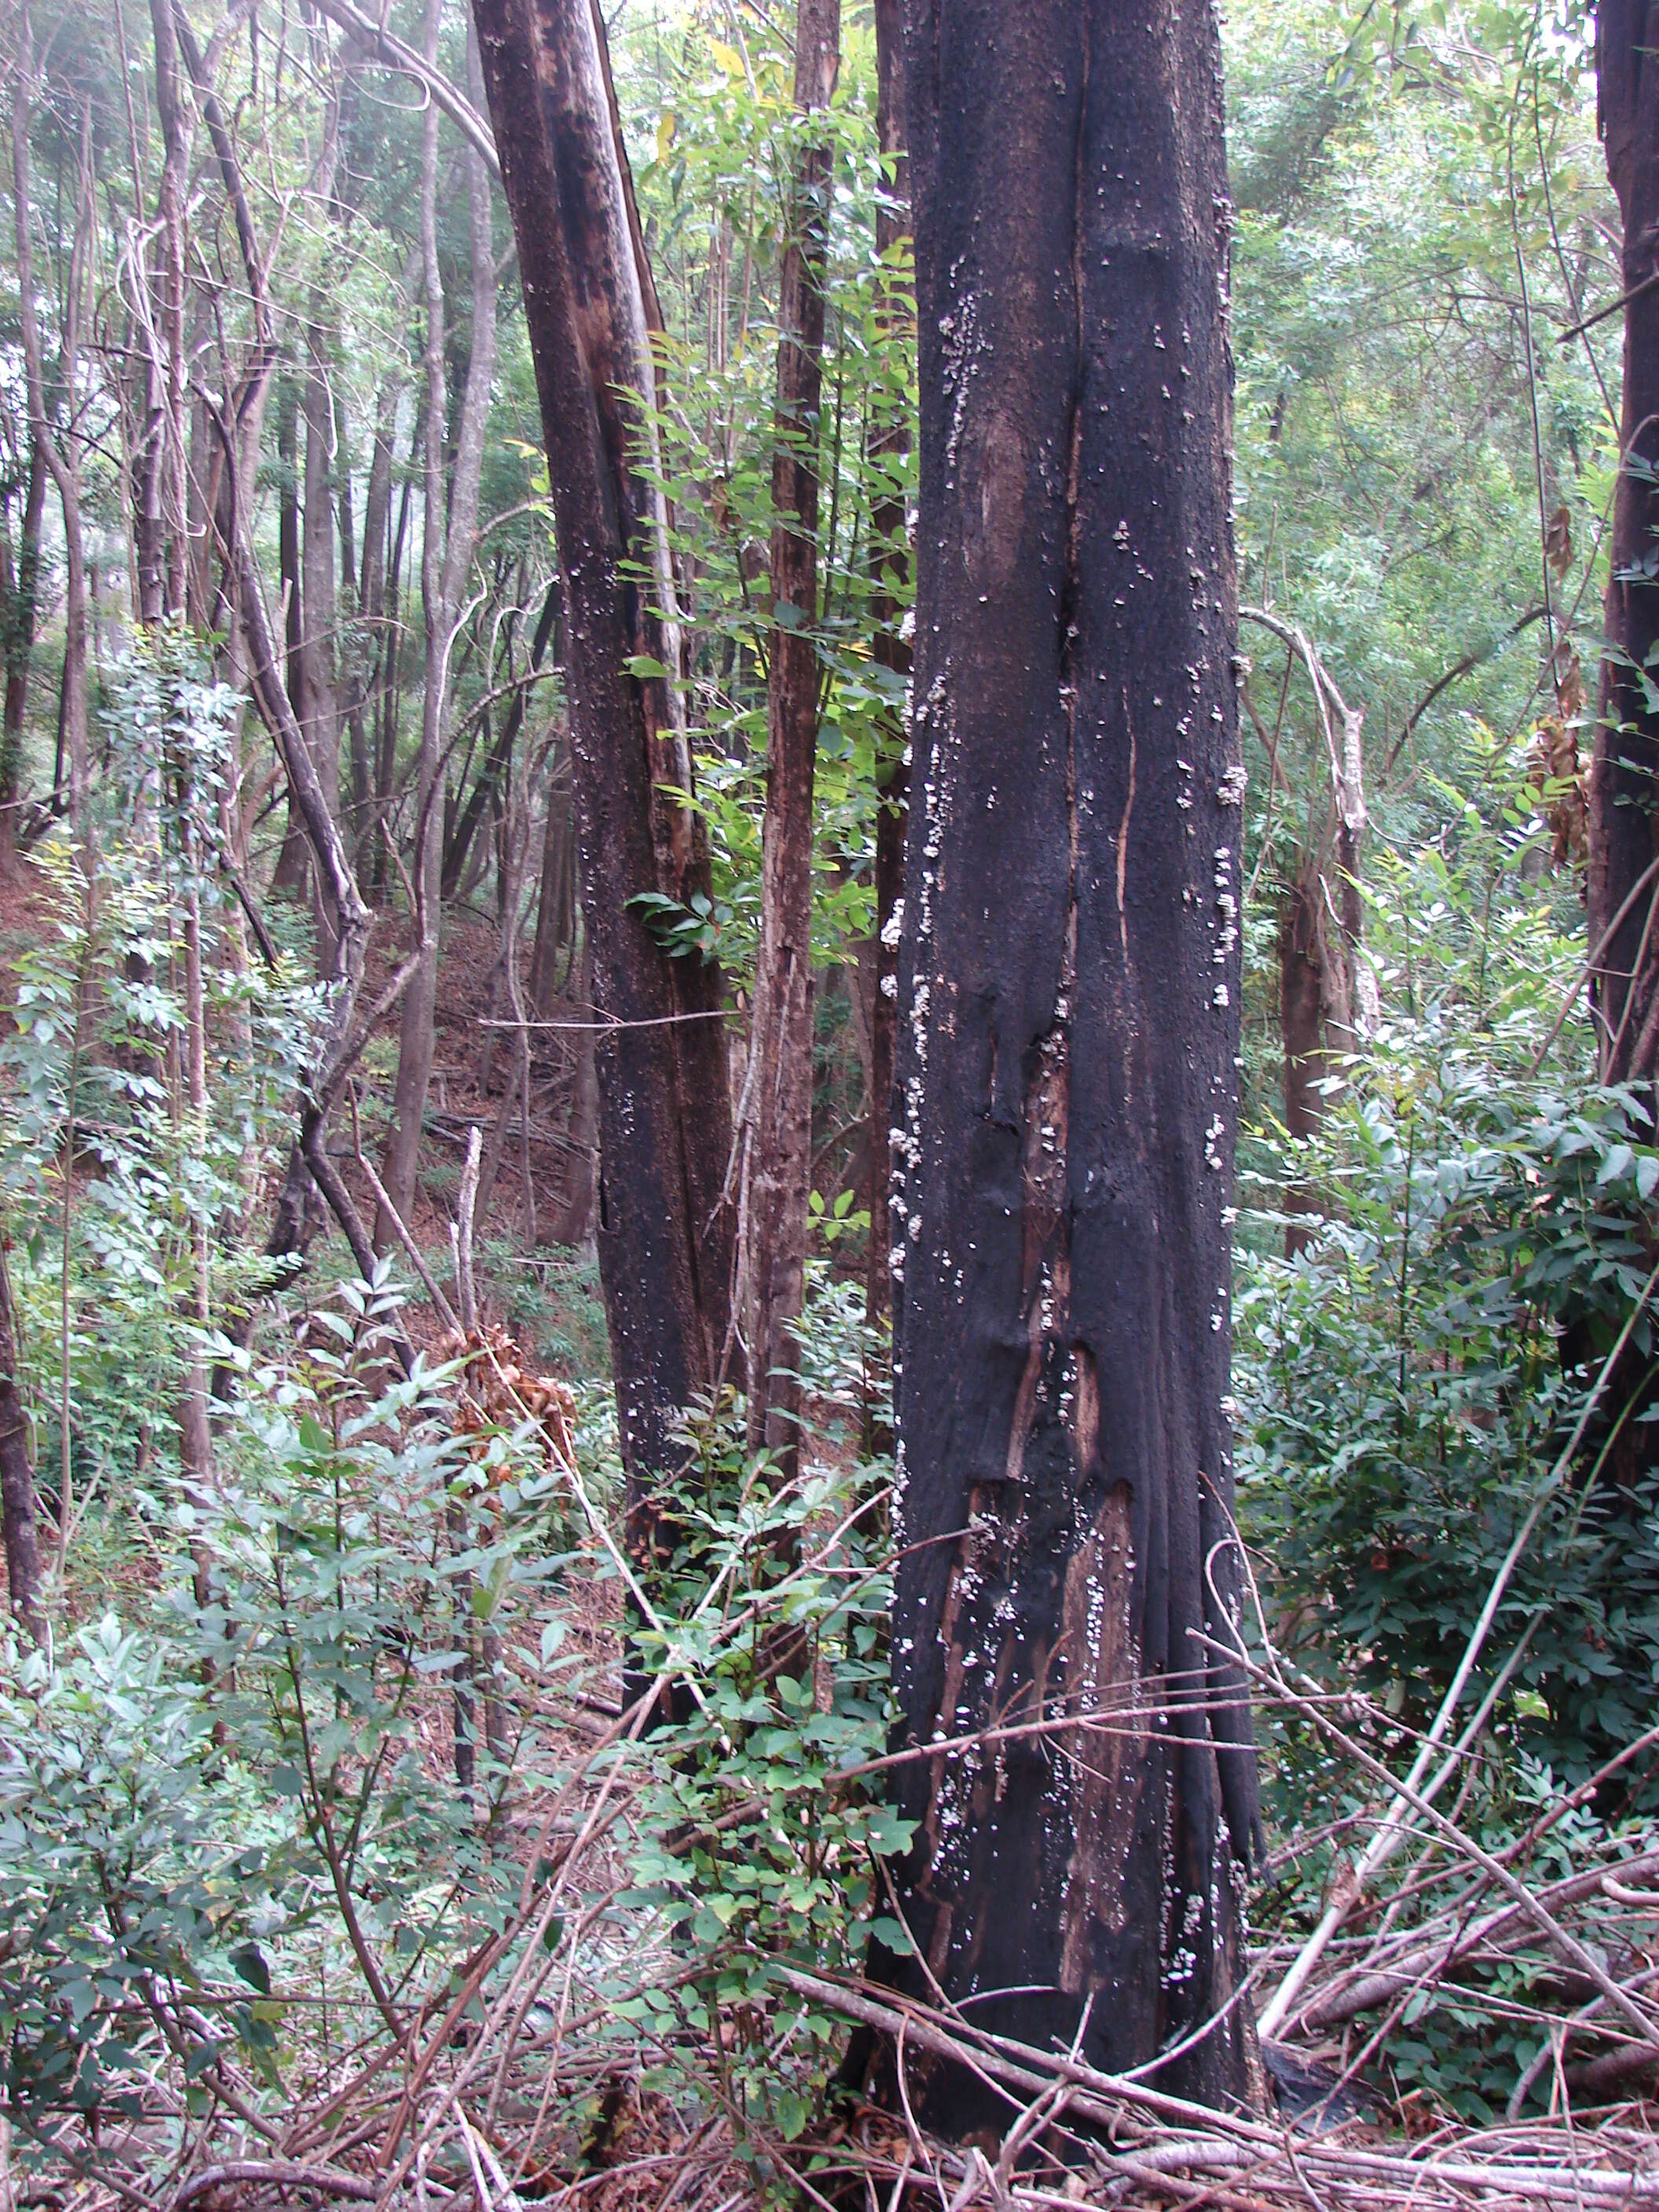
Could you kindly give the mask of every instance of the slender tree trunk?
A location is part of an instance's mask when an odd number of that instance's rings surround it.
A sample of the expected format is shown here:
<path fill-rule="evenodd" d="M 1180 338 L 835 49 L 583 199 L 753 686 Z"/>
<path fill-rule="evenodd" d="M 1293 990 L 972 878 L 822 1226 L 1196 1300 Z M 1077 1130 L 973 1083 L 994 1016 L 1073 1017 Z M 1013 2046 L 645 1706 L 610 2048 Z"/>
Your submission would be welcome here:
<path fill-rule="evenodd" d="M 874 985 L 870 1007 L 869 1247 L 866 1275 L 866 1320 L 877 1332 L 890 1320 L 892 1230 L 890 1200 L 899 930 L 908 778 L 905 718 L 896 705 L 883 719 L 878 769 L 878 808 L 876 821 Z M 902 0 L 875 0 L 878 143 L 894 173 L 877 208 L 875 242 L 886 270 L 881 298 L 883 322 L 889 341 L 897 347 L 915 318 L 911 288 L 890 267 L 909 235 L 909 176 L 904 102 Z M 909 678 L 910 647 L 901 633 L 896 595 L 908 572 L 905 501 L 896 483 L 880 487 L 872 502 L 873 659 L 897 684 Z M 896 475 L 910 446 L 909 406 L 890 395 L 870 440 L 872 459 Z M 889 1445 L 891 1439 L 866 1419 L 866 1449 Z"/>
<path fill-rule="evenodd" d="M 339 819 L 339 738 L 336 675 L 336 624 L 335 510 L 332 456 L 336 422 L 321 291 L 313 295 L 306 331 L 306 374 L 302 399 L 305 445 L 301 550 L 303 618 L 300 630 L 300 659 L 306 711 L 301 726 L 326 802 L 336 819 Z M 312 872 L 319 973 L 330 969 L 337 924 L 321 872 Z"/>
<path fill-rule="evenodd" d="M 560 954 L 574 945 L 575 835 L 568 746 L 562 742 L 554 754 L 550 779 L 543 844 L 536 928 L 527 988 L 530 1003 L 537 1015 L 545 1018 L 554 1000 L 556 969 Z"/>
<path fill-rule="evenodd" d="M 0 1229 L 0 1536 L 3 1537 L 10 1601 L 14 1619 L 36 1644 L 45 1641 L 45 1623 L 40 1600 L 41 1573 L 38 1533 L 38 1508 L 27 1419 L 19 1388 L 21 1375 L 16 1326 L 6 1260 L 4 1232 Z"/>
<path fill-rule="evenodd" d="M 1324 1118 L 1325 1097 L 1322 1086 L 1328 1071 L 1324 1046 L 1325 952 L 1320 903 L 1321 884 L 1298 880 L 1286 898 L 1280 912 L 1278 946 L 1285 1127 L 1292 1139 L 1304 1140 L 1316 1133 Z M 1297 1214 L 1309 1210 L 1312 1199 L 1300 1182 L 1288 1184 L 1284 1196 L 1287 1211 Z M 1284 1231 L 1286 1257 L 1293 1257 L 1308 1244 L 1308 1231 L 1292 1223 Z"/>
<path fill-rule="evenodd" d="M 609 97 L 602 24 L 582 0 L 475 0 L 489 103 L 516 235 L 549 459 L 562 590 L 583 911 L 592 957 L 592 1000 L 605 1028 L 597 1041 L 601 1163 L 599 1243 L 629 1498 L 629 1540 L 637 1558 L 651 1549 L 656 1483 L 670 1464 L 677 1413 L 714 1380 L 726 1331 L 731 1242 L 721 1194 L 731 1141 L 719 972 L 666 957 L 629 901 L 649 888 L 682 900 L 707 882 L 707 862 L 690 814 L 663 796 L 663 785 L 690 786 L 690 757 L 672 684 L 641 668 L 641 659 L 678 670 L 661 503 L 636 462 L 636 440 L 654 442 L 646 269 Z M 657 576 L 657 606 L 631 579 L 630 561 Z"/>
<path fill-rule="evenodd" d="M 61 504 L 65 549 L 64 643 L 60 694 L 60 757 L 68 761 L 70 822 L 78 835 L 84 830 L 88 783 L 88 733 L 86 673 L 86 576 L 78 474 L 54 434 L 46 415 L 41 349 L 35 303 L 30 217 L 32 207 L 28 138 L 33 70 L 31 33 L 27 0 L 21 0 L 16 16 L 15 75 L 12 118 L 14 191 L 19 302 L 27 395 L 32 434 L 44 453 Z M 78 365 L 76 337 L 80 281 L 78 249 L 71 282 L 61 371 L 65 389 L 74 391 Z"/>
<path fill-rule="evenodd" d="M 569 1143 L 562 1199 L 550 1223 L 549 1233 L 553 1243 L 578 1248 L 586 1244 L 594 1237 L 599 1193 L 600 1105 L 594 1030 L 589 1025 L 575 1034 L 575 1068 L 568 1131 Z M 591 1023 L 591 959 L 585 945 L 580 964 L 579 990 L 584 1020 Z"/>
<path fill-rule="evenodd" d="M 22 741 L 38 604 L 41 532 L 48 469 L 43 441 L 32 435 L 27 491 L 21 521 L 15 569 L 7 580 L 4 612 L 4 690 L 3 717 L 0 720 L 0 874 L 9 868 L 15 852 L 18 808 L 21 801 Z"/>
<path fill-rule="evenodd" d="M 922 399 L 913 808 L 901 953 L 898 1386 L 903 1525 L 893 1627 L 900 1742 L 918 1745 L 1041 1721 L 1048 1729 L 901 1767 L 899 1809 L 917 1825 L 899 1893 L 921 1956 L 896 1966 L 916 1995 L 973 2003 L 975 2023 L 1118 2070 L 1216 2022 L 1158 2074 L 1159 2085 L 1211 2101 L 1256 2099 L 1261 2081 L 1249 2013 L 1231 2003 L 1241 1978 L 1239 1890 L 1257 1816 L 1243 1680 L 1206 1638 L 1231 1638 L 1229 1276 L 1238 1028 L 1241 776 L 1235 699 L 1236 584 L 1230 520 L 1231 373 L 1225 318 L 1229 232 L 1217 28 L 1208 0 L 910 0 L 908 77 Z M 981 2083 L 909 2061 L 918 2116 L 957 2130 L 1001 2118 Z"/>
<path fill-rule="evenodd" d="M 403 1002 L 392 1132 L 385 1170 L 386 1189 L 406 1223 L 411 1212 L 425 1102 L 431 1073 L 441 927 L 443 810 L 443 735 L 450 655 L 475 545 L 484 438 L 495 356 L 495 284 L 489 175 L 480 155 L 469 147 L 465 161 L 470 218 L 472 295 L 471 350 L 455 424 L 446 526 L 444 302 L 436 234 L 437 110 L 428 108 L 423 133 L 421 213 L 426 308 L 426 512 L 422 558 L 426 658 L 415 864 L 419 902 L 419 961 Z M 442 0 L 428 0 L 427 58 L 435 68 Z M 383 1248 L 392 1234 L 389 1219 L 377 1225 L 377 1244 Z M 473 40 L 469 40 L 469 74 L 477 70 Z"/>
<path fill-rule="evenodd" d="M 305 625 L 301 570 L 297 395 L 290 375 L 283 374 L 277 392 L 278 567 L 283 595 L 285 688 L 294 719 L 303 732 L 307 722 L 303 642 Z M 306 884 L 309 865 L 302 818 L 291 788 L 289 795 L 287 829 L 273 878 L 273 889 L 297 894 Z"/>
<path fill-rule="evenodd" d="M 368 670 L 353 702 L 351 725 L 354 856 L 360 887 L 368 895 L 373 882 L 372 832 L 375 818 L 376 765 L 374 756 L 382 693 L 388 671 L 388 641 L 385 633 L 386 558 L 389 532 L 396 389 L 389 381 L 380 394 L 374 446 L 366 491 L 358 605 L 368 656 Z"/>
<path fill-rule="evenodd" d="M 540 668 L 553 635 L 559 599 L 557 580 L 548 587 L 532 642 L 529 664 L 524 679 L 515 685 L 497 737 L 459 814 L 446 852 L 443 870 L 443 896 L 453 899 L 465 873 L 469 854 L 483 817 L 496 803 L 504 780 L 510 782 L 514 747 L 524 722 L 532 682 Z"/>
<path fill-rule="evenodd" d="M 811 1154 L 812 982 L 811 957 L 812 811 L 819 682 L 817 642 L 819 447 L 828 219 L 833 185 L 833 146 L 827 136 L 798 153 L 781 282 L 769 593 L 774 607 L 790 611 L 771 631 L 768 704 L 769 748 L 763 848 L 761 927 L 744 1098 L 738 1288 L 747 1368 L 749 1449 L 770 1449 L 786 1475 L 798 1458 L 800 1405 L 796 1332 L 802 1308 Z M 840 0 L 798 0 L 793 99 L 801 116 L 826 114 L 839 68 Z"/>
<path fill-rule="evenodd" d="M 1653 797 L 1659 777 L 1659 714 L 1649 702 L 1650 659 L 1659 643 L 1659 584 L 1650 561 L 1659 520 L 1659 295 L 1651 286 L 1659 239 L 1659 5 L 1653 0 L 1600 0 L 1595 22 L 1599 119 L 1608 173 L 1623 216 L 1623 277 L 1626 292 L 1620 434 L 1622 462 L 1614 500 L 1598 722 L 1589 794 L 1588 934 L 1596 946 L 1659 851 L 1659 811 Z M 1652 896 L 1637 900 L 1601 955 L 1592 982 L 1603 1081 L 1653 1083 L 1659 1058 L 1659 933 L 1650 927 Z"/>
<path fill-rule="evenodd" d="M 139 611 L 144 623 L 185 611 L 188 585 L 188 520 L 185 317 L 185 199 L 190 155 L 189 111 L 182 98 L 173 0 L 151 0 L 156 106 L 162 132 L 164 155 L 158 191 L 155 251 L 159 262 L 154 295 L 154 333 L 150 366 L 149 434 L 152 438 L 142 477 L 146 485 Z"/>

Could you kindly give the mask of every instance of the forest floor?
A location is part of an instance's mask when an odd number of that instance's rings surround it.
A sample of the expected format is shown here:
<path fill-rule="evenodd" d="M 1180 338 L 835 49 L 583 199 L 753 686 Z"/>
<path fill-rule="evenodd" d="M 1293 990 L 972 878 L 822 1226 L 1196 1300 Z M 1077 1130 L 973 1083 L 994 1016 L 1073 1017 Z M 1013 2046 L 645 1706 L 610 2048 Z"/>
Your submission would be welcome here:
<path fill-rule="evenodd" d="M 1409 1911 L 1355 1911 L 1321 1961 L 1270 2060 L 1275 2111 L 1217 2115 L 1177 2104 L 1141 2080 L 1098 2075 L 1068 2055 L 1000 2045 L 948 2009 L 904 2002 L 857 1975 L 785 1966 L 764 2005 L 714 1998 L 700 2029 L 640 2003 L 715 1980 L 629 1905 L 643 1784 L 618 1757 L 629 1730 L 622 1674 L 622 1584 L 606 1534 L 570 1510 L 568 1563 L 532 1636 L 526 1616 L 497 1654 L 511 1726 L 535 1741 L 536 1790 L 513 1787 L 479 1816 L 479 1844 L 518 1900 L 501 1936 L 455 1962 L 390 2049 L 365 2007 L 363 2041 L 331 2057 L 286 2113 L 246 2130 L 233 2153 L 204 2130 L 181 2167 L 163 2108 L 97 2142 L 96 2176 L 41 2172 L 12 2187 L 0 2156 L 0 2208 L 40 2204 L 100 2212 L 130 2203 L 223 2209 L 372 2200 L 392 2212 L 515 2212 L 535 2203 L 611 2212 L 741 2212 L 790 2200 L 840 2212 L 1041 2212 L 1083 2202 L 1285 2212 L 1450 2212 L 1470 2204 L 1659 2205 L 1659 2106 L 1642 2100 L 1659 2069 L 1659 2021 L 1646 1993 L 1659 1968 L 1659 1839 L 1619 1838 L 1575 1861 L 1537 1833 L 1497 1856 L 1451 1824 L 1415 1842 Z M 789 2045 L 791 2002 L 825 2024 L 876 2028 L 906 2064 L 964 2063 L 1006 2097 L 1006 2125 L 981 2142 L 951 2147 L 923 2136 L 909 2116 L 853 2101 L 783 2136 L 732 2087 Z M 410 1228 L 439 1282 L 451 1279 L 450 1222 L 469 1130 L 493 1127 L 512 1062 L 507 1030 L 486 1070 L 478 1040 L 499 970 L 497 933 L 487 919 L 462 915 L 447 924 L 425 1177 Z M 515 1339 L 525 1370 L 592 1389 L 606 1370 L 604 1321 L 592 1255 L 523 1244 L 526 1218 L 517 1151 L 510 1145 L 477 1242 L 481 1318 Z M 1547 2101 L 1472 2126 L 1444 2096 L 1394 2084 L 1390 2053 L 1428 2038 L 1455 2079 L 1460 2044 L 1496 2079 L 1495 2039 Z M 92 1523 L 67 1589 L 76 1619 L 155 1595 L 167 1561 Z M 531 1133 L 532 1172 L 554 1189 L 569 1152 L 562 1129 L 574 1064 L 567 1031 L 538 1032 Z M 12 1003 L 16 951 L 52 927 L 51 889 L 25 860 L 0 879 L 0 1011 Z M 433 1785 L 455 1782 L 458 1694 L 434 1675 L 416 1691 L 420 1756 Z M 1306 1934 L 1301 1923 L 1261 1931 L 1254 1987 L 1271 1990 Z M 483 1996 L 485 1962 L 528 1933 L 537 1971 Z M 1609 2033 L 1589 2067 L 1568 2057 L 1564 2022 L 1600 2012 Z M 824 1406 L 814 1455 L 844 1470 L 855 1455 L 846 1422 Z M 1263 1698 L 1322 1726 L 1314 1702 L 1273 1662 Z M 407 1310 L 416 1340 L 436 1347 L 444 1323 L 420 1297 Z M 369 1078 L 390 1075 L 397 1040 L 392 1022 L 367 1055 Z M 333 1239 L 313 1255 L 313 1286 L 350 1269 Z M 139 2185 L 172 2156 L 175 2178 L 161 2200 Z M 341 1164 L 366 1210 L 373 1198 L 348 1151 Z M 550 1608 L 558 1630 L 558 1664 L 545 1663 Z M 364 1152 L 384 1137 L 365 1112 Z"/>

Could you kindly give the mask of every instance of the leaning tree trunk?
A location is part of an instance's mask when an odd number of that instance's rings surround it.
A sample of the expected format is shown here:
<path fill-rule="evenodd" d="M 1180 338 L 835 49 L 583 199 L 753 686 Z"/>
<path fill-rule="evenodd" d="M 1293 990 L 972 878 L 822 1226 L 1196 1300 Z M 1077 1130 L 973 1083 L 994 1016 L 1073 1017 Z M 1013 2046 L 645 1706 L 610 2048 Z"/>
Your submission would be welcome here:
<path fill-rule="evenodd" d="M 1659 586 L 1651 559 L 1659 517 L 1659 289 L 1652 289 L 1659 233 L 1659 6 L 1655 0 L 1601 0 L 1595 24 L 1599 118 L 1608 173 L 1623 218 L 1623 276 L 1626 294 L 1620 437 L 1621 463 L 1614 503 L 1604 618 L 1607 640 L 1589 798 L 1588 933 L 1596 962 L 1593 984 L 1603 1081 L 1653 1083 L 1659 1042 L 1659 933 L 1649 926 L 1654 893 L 1637 896 L 1643 877 L 1659 855 L 1659 815 L 1652 798 L 1659 771 L 1659 714 L 1650 703 L 1650 659 L 1659 642 Z"/>
<path fill-rule="evenodd" d="M 1229 1279 L 1239 1016 L 1240 767 L 1235 690 L 1236 584 L 1230 517 L 1231 372 L 1226 326 L 1228 228 L 1218 34 L 1209 0 L 910 0 L 908 87 L 921 360 L 915 755 L 901 963 L 898 1386 L 903 1525 L 893 1627 L 900 1741 L 939 1750 L 899 1769 L 899 1809 L 917 1825 L 900 1893 L 920 1955 L 895 1969 L 915 1995 L 972 2005 L 975 2023 L 1117 2070 L 1216 2021 L 1159 2074 L 1160 2085 L 1212 2101 L 1255 2097 L 1260 2076 L 1248 2011 L 1230 2004 L 1242 1974 L 1238 1892 L 1257 1820 L 1247 1697 L 1232 1663 Z M 959 2129 L 1000 2117 L 982 2085 L 960 2070 L 917 2076 L 909 2081 L 929 2121 Z"/>
<path fill-rule="evenodd" d="M 812 1062 L 811 895 L 814 775 L 820 675 L 817 643 L 820 408 L 825 312 L 823 288 L 834 152 L 827 135 L 798 153 L 781 280 L 769 592 L 774 611 L 790 610 L 771 629 L 768 700 L 768 765 L 763 844 L 761 924 L 744 1099 L 738 1286 L 746 1362 L 748 1448 L 769 1447 L 782 1474 L 792 1474 L 798 1457 L 801 1399 L 796 1332 L 802 1310 L 811 1154 Z M 840 0 L 798 0 L 793 98 L 799 114 L 826 116 L 839 70 Z"/>
<path fill-rule="evenodd" d="M 603 28 L 591 0 L 473 0 L 504 185 L 516 234 L 550 466 L 568 643 L 566 670 L 581 883 L 598 1036 L 601 1171 L 598 1239 L 629 1494 L 629 1538 L 637 1555 L 652 1542 L 653 1487 L 671 1460 L 677 1411 L 714 1380 L 726 1331 L 732 1240 L 721 1193 L 731 1140 L 719 971 L 666 956 L 629 900 L 653 889 L 683 902 L 708 878 L 692 817 L 661 789 L 688 786 L 691 762 L 671 686 L 652 666 L 678 668 L 661 506 L 641 458 L 654 444 L 643 250 L 610 101 Z M 641 569 L 657 578 L 655 593 L 640 588 Z"/>

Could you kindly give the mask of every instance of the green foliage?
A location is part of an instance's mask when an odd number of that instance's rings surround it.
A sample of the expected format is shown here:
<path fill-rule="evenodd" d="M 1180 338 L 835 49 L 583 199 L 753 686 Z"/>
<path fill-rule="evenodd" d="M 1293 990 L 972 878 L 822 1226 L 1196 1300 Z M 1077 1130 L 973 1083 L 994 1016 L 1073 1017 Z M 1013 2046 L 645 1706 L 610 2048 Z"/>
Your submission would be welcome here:
<path fill-rule="evenodd" d="M 879 1776 L 867 1771 L 884 1747 L 890 1711 L 886 1620 L 891 1590 L 883 1541 L 890 1466 L 877 1462 L 840 1473 L 822 1467 L 781 1485 L 769 1457 L 745 1455 L 740 1411 L 725 1400 L 695 1411 L 686 1424 L 684 1473 L 659 1499 L 674 1548 L 654 1591 L 663 1620 L 641 1637 L 643 1660 L 678 1682 L 675 1724 L 655 1733 L 630 1905 L 653 1908 L 684 1969 L 623 2008 L 624 2014 L 662 2043 L 667 2064 L 686 2064 L 675 2039 L 689 2035 L 706 2058 L 710 2036 L 724 2094 L 791 2141 L 810 2118 L 842 2032 L 779 1979 L 777 1965 L 856 1969 L 873 1928 L 902 1943 L 902 1929 L 885 1918 L 881 1861 L 908 1848 L 909 1831 L 884 1803 Z"/>
<path fill-rule="evenodd" d="M 244 1983 L 255 1980 L 259 1954 L 251 1932 L 259 1918 L 268 1856 L 256 1836 L 270 1825 L 212 1745 L 210 1716 L 199 1684 L 177 1672 L 177 1655 L 164 1640 L 125 1631 L 112 1615 L 79 1632 L 61 1662 L 9 1650 L 0 1658 L 0 2081 L 23 2118 L 56 2105 L 117 2107 L 169 2047 L 194 2083 L 228 2043 L 266 2054 L 271 2035 L 247 1990 L 206 1990 L 240 1958 Z"/>
<path fill-rule="evenodd" d="M 1421 1723 L 1445 1689 L 1497 1569 L 1534 1503 L 1545 1499 L 1542 1521 L 1516 1573 L 1478 1679 L 1490 1684 L 1518 1642 L 1525 1647 L 1494 1715 L 1500 1742 L 1555 1773 L 1579 1781 L 1648 1725 L 1659 1667 L 1659 1481 L 1647 1442 L 1656 1333 L 1642 1297 L 1652 1261 L 1649 1224 L 1659 1168 L 1644 1106 L 1588 1079 L 1585 1025 L 1571 1021 L 1552 1073 L 1536 1065 L 1577 975 L 1577 951 L 1560 935 L 1549 884 L 1528 880 L 1523 804 L 1483 813 L 1444 786 L 1455 832 L 1375 872 L 1370 939 L 1390 997 L 1389 1020 L 1333 1082 L 1325 1127 L 1307 1147 L 1275 1146 L 1281 1177 L 1323 1203 L 1318 1217 L 1270 1215 L 1311 1238 L 1291 1260 L 1262 1254 L 1246 1263 L 1237 1304 L 1240 1520 L 1261 1553 L 1281 1634 L 1313 1673 L 1364 1686 L 1405 1721 Z M 1559 1480 L 1557 1466 L 1607 1354 L 1635 1311 L 1630 1352 L 1577 1460 Z"/>

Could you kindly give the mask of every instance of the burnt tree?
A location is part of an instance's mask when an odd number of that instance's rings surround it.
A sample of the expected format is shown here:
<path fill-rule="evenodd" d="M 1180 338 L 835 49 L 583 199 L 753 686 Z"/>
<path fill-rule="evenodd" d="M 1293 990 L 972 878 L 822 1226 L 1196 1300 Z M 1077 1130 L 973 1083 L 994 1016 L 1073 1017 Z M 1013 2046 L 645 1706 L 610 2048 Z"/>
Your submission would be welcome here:
<path fill-rule="evenodd" d="M 775 622 L 769 640 L 767 788 L 763 842 L 761 927 L 744 1108 L 738 1290 L 747 1364 L 749 1449 L 768 1446 L 787 1473 L 798 1457 L 800 1395 L 795 1334 L 803 1304 L 811 1146 L 813 994 L 811 961 L 813 797 L 820 679 L 817 644 L 820 416 L 825 313 L 823 289 L 834 151 L 828 131 L 797 154 L 781 276 L 769 588 Z M 840 0 L 799 0 L 796 20 L 794 104 L 801 116 L 824 116 L 834 92 L 839 65 Z"/>
<path fill-rule="evenodd" d="M 707 881 L 707 860 L 690 815 L 662 787 L 689 787 L 690 757 L 675 685 L 652 669 L 678 670 L 662 508 L 641 459 L 653 436 L 650 283 L 611 99 L 603 27 L 590 0 L 473 0 L 487 90 L 516 240 L 548 454 L 564 611 L 565 663 L 580 879 L 597 1037 L 601 1170 L 598 1236 L 635 1553 L 649 1541 L 653 1483 L 670 1462 L 677 1411 L 714 1382 L 727 1328 L 732 1239 L 721 1196 L 732 1132 L 719 974 L 711 968 L 669 958 L 630 900 L 653 889 L 682 902 Z"/>
<path fill-rule="evenodd" d="M 1597 112 L 1608 173 L 1622 216 L 1626 300 L 1620 473 L 1613 508 L 1599 714 L 1589 794 L 1588 932 L 1595 964 L 1592 982 L 1603 1080 L 1653 1082 L 1659 1034 L 1659 934 L 1650 926 L 1651 896 L 1638 896 L 1644 878 L 1659 855 L 1659 813 L 1654 794 L 1659 771 L 1659 715 L 1651 704 L 1651 659 L 1659 649 L 1659 576 L 1654 573 L 1659 529 L 1659 7 L 1650 0 L 1601 0 L 1596 18 Z"/>
<path fill-rule="evenodd" d="M 894 1970 L 918 1997 L 939 1987 L 977 2024 L 1113 2069 L 1141 2063 L 1224 2012 L 1159 2073 L 1162 2085 L 1209 2100 L 1254 2098 L 1260 2075 L 1248 2014 L 1227 2004 L 1242 1975 L 1237 1897 L 1258 1818 L 1247 1697 L 1231 1648 L 1230 1255 L 1238 1030 L 1241 798 L 1230 481 L 1229 232 L 1217 28 L 1208 0 L 909 0 L 908 76 L 921 388 L 914 757 L 901 957 L 894 1194 L 902 1534 L 893 1631 L 900 1740 L 925 1754 L 899 1768 L 899 1808 L 916 1825 L 899 1893 L 920 1955 Z M 959 2130 L 1000 2116 L 982 2082 L 910 2061 L 910 2081 L 931 2122 Z"/>

